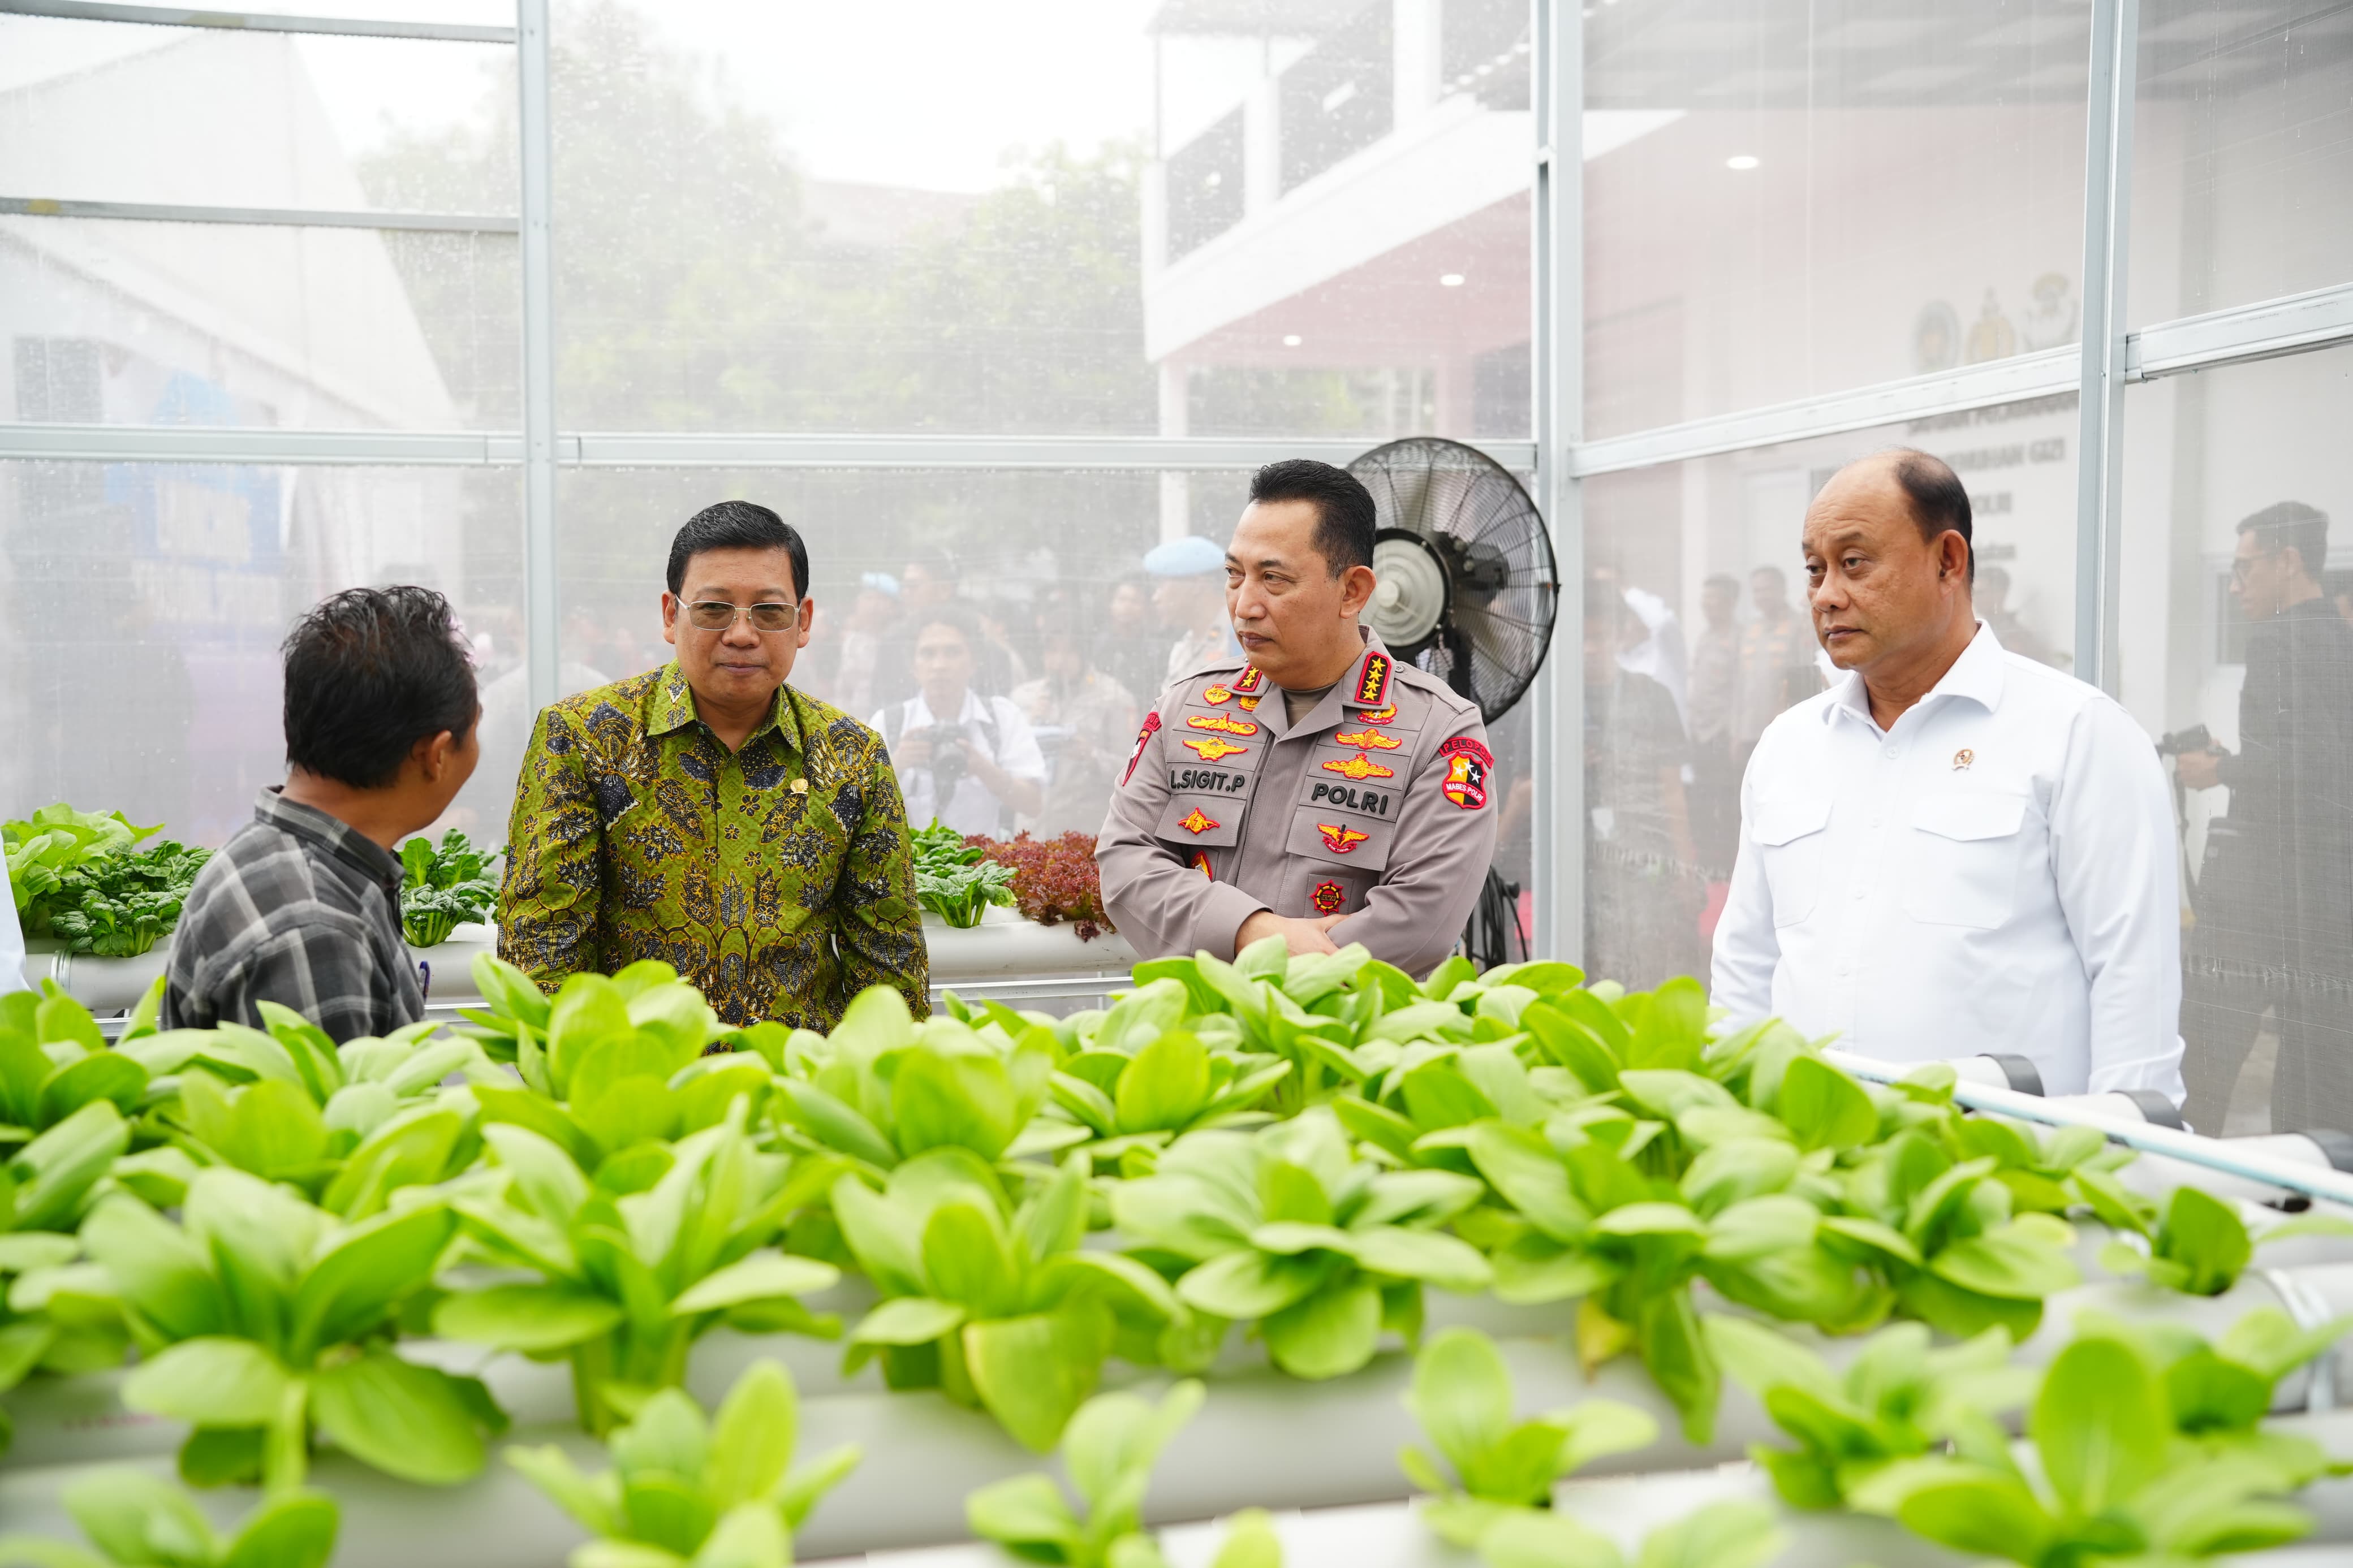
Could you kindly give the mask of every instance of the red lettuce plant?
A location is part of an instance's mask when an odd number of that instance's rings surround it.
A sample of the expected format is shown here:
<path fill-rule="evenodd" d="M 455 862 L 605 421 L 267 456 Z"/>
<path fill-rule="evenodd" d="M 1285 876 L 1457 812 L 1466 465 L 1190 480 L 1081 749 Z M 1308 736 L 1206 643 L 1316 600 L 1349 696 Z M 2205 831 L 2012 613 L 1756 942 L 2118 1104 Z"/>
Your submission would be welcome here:
<path fill-rule="evenodd" d="M 1071 921 L 1082 942 L 1114 929 L 1103 908 L 1095 858 L 1095 837 L 1076 830 L 1041 840 L 1025 831 L 1008 841 L 974 835 L 965 840 L 990 860 L 1008 867 L 1014 872 L 1011 888 L 1018 908 L 1026 918 L 1046 926 Z"/>

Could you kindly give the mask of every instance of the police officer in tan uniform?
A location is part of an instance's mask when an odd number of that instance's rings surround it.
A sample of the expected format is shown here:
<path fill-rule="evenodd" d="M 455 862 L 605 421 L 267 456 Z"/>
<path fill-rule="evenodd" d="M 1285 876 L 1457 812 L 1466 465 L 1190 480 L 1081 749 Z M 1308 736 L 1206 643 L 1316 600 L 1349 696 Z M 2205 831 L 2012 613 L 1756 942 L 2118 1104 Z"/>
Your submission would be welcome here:
<path fill-rule="evenodd" d="M 1297 458 L 1260 468 L 1227 555 L 1229 609 L 1248 662 L 1217 661 L 1183 679 L 1160 696 L 1120 773 L 1097 851 L 1104 904 L 1120 931 L 1146 958 L 1205 951 L 1226 960 L 1254 941 L 1281 934 L 1293 953 L 1328 952 L 1353 942 L 1419 978 L 1445 958 L 1461 934 L 1491 861 L 1501 792 L 1478 709 L 1434 678 L 1396 658 L 1357 622 L 1374 591 L 1375 502 L 1358 479 L 1329 464 Z"/>

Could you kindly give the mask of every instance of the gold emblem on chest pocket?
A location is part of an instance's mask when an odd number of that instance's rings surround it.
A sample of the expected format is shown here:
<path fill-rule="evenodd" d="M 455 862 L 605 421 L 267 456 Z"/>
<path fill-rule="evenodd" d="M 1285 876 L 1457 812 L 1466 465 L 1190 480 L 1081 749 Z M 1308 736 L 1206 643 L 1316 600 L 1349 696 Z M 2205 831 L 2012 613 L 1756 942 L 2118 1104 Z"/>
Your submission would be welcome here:
<path fill-rule="evenodd" d="M 1336 773 L 1354 781 L 1377 777 L 1395 777 L 1395 770 L 1371 760 L 1366 752 L 1360 752 L 1346 760 L 1326 760 L 1320 764 L 1323 770 Z"/>
<path fill-rule="evenodd" d="M 1204 739 L 1184 738 L 1180 743 L 1193 751 L 1205 762 L 1214 763 L 1227 756 L 1244 753 L 1249 748 L 1215 737 Z"/>

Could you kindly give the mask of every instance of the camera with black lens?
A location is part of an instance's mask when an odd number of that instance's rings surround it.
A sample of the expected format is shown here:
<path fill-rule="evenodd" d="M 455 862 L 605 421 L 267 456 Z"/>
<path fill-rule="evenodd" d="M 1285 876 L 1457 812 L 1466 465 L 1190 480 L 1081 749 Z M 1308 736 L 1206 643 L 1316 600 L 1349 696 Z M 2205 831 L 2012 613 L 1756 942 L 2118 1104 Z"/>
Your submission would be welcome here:
<path fill-rule="evenodd" d="M 2206 724 L 2199 724 L 2181 731 L 2165 733 L 2157 742 L 2156 748 L 2159 755 L 2176 757 L 2186 754 L 2204 752 L 2214 749 L 2211 736 Z"/>
<path fill-rule="evenodd" d="M 963 738 L 963 727 L 954 724 L 936 723 L 907 731 L 904 739 L 925 741 L 930 746 L 930 760 L 927 765 L 934 780 L 934 787 L 938 797 L 944 800 L 954 792 L 969 770 L 968 761 L 960 743 Z"/>

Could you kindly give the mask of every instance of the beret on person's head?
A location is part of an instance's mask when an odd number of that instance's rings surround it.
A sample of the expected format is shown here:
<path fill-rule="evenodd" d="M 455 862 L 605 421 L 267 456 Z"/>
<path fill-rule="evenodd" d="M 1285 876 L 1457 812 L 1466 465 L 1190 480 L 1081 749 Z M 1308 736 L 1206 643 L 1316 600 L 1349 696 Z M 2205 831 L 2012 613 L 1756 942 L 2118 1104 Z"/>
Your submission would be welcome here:
<path fill-rule="evenodd" d="M 1203 536 L 1190 535 L 1160 544 L 1145 553 L 1142 561 L 1146 573 L 1154 577 L 1173 578 L 1204 575 L 1223 571 L 1226 552 L 1215 542 Z"/>
<path fill-rule="evenodd" d="M 898 580 L 890 574 L 882 572 L 868 572 L 861 574 L 860 584 L 862 588 L 876 591 L 892 598 L 900 597 L 901 588 Z"/>

